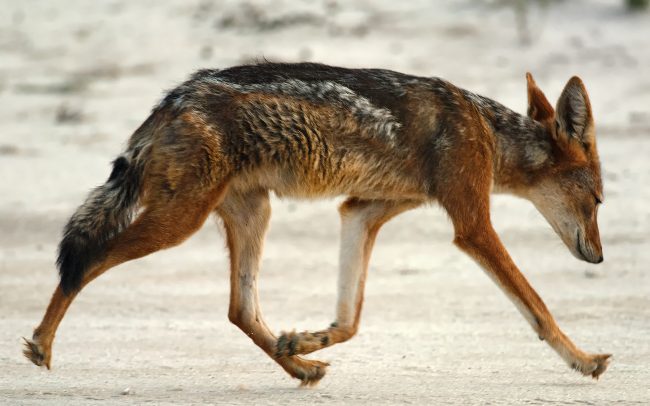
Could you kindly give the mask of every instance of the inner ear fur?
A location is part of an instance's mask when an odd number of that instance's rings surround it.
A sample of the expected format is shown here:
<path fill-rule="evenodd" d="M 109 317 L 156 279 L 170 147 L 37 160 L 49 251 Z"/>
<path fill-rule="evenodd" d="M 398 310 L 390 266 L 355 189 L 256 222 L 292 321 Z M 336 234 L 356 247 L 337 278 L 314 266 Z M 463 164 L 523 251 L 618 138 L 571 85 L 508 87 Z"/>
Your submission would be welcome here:
<path fill-rule="evenodd" d="M 592 143 L 593 131 L 589 131 L 593 122 L 592 109 L 586 89 L 581 79 L 575 76 L 569 80 L 557 102 L 556 109 L 557 113 L 556 120 L 559 132 L 570 140 L 575 140 L 580 142 L 585 146 Z"/>
<path fill-rule="evenodd" d="M 537 121 L 542 122 L 551 120 L 555 114 L 553 108 L 542 91 L 539 88 L 533 78 L 532 74 L 529 71 L 526 75 L 527 83 L 528 105 L 527 113 L 529 117 Z"/>

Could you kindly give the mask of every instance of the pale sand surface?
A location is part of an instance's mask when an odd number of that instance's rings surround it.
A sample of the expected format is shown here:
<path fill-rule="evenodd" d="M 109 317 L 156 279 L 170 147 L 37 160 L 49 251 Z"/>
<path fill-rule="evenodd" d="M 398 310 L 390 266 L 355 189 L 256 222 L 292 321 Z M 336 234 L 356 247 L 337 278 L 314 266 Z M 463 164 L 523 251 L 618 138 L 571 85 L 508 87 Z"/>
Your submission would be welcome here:
<path fill-rule="evenodd" d="M 631 16 L 620 10 L 619 1 L 565 2 L 544 10 L 530 9 L 531 45 L 523 46 L 518 39 L 512 9 L 488 7 L 486 2 L 389 2 L 323 2 L 269 1 L 252 3 L 179 1 L 0 1 L 0 389 L 0 404 L 91 404 L 95 403 L 216 404 L 645 404 L 650 402 L 650 246 L 650 176 L 650 14 Z M 227 320 L 228 268 L 223 236 L 213 220 L 183 246 L 120 267 L 89 286 L 73 304 L 56 336 L 52 372 L 38 369 L 22 357 L 20 338 L 38 324 L 57 280 L 53 261 L 62 226 L 89 189 L 107 178 L 110 163 L 165 89 L 172 87 L 198 67 L 224 67 L 263 56 L 273 60 L 310 60 L 350 66 L 384 67 L 422 75 L 435 75 L 498 100 L 520 112 L 525 111 L 525 70 L 531 70 L 552 101 L 572 74 L 582 75 L 590 92 L 597 122 L 607 198 L 599 214 L 606 262 L 596 267 L 573 258 L 530 203 L 498 195 L 493 200 L 493 220 L 512 256 L 542 296 L 567 334 L 586 351 L 614 353 L 612 367 L 597 382 L 572 372 L 544 343 L 539 342 L 519 313 L 482 271 L 451 244 L 452 227 L 437 207 L 422 208 L 399 217 L 383 229 L 373 254 L 361 329 L 354 339 L 311 356 L 332 363 L 327 375 L 316 388 L 302 389 Z M 339 231 L 336 200 L 312 202 L 276 201 L 260 281 L 262 308 L 273 331 L 325 328 L 333 319 Z"/>

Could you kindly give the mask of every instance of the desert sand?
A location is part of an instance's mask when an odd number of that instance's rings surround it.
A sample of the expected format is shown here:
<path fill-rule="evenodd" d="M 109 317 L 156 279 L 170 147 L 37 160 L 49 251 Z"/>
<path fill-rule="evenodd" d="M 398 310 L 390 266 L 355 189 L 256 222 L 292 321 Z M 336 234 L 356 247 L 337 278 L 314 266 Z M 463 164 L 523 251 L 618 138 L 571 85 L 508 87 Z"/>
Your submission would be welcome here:
<path fill-rule="evenodd" d="M 526 26 L 506 2 L 470 1 L 315 1 L 161 1 L 1 0 L 0 9 L 0 404 L 371 404 L 650 404 L 650 208 L 650 13 L 630 14 L 619 1 L 570 1 L 523 9 Z M 564 330 L 583 350 L 615 354 L 609 370 L 597 381 L 578 375 L 538 339 L 511 303 L 478 267 L 452 245 L 452 226 L 436 205 L 411 211 L 389 223 L 380 234 L 372 257 L 361 328 L 355 339 L 309 356 L 332 363 L 325 377 L 316 388 L 301 388 L 227 319 L 228 263 L 223 234 L 214 218 L 182 246 L 115 268 L 87 287 L 75 301 L 57 333 L 51 372 L 35 367 L 21 355 L 21 336 L 29 336 L 40 320 L 57 281 L 54 259 L 62 227 L 89 189 L 103 182 L 127 139 L 164 93 L 200 67 L 227 67 L 258 58 L 280 61 L 308 60 L 354 67 L 382 67 L 415 74 L 442 77 L 525 113 L 525 71 L 531 71 L 550 100 L 556 100 L 565 82 L 574 74 L 582 76 L 590 93 L 597 124 L 606 198 L 599 215 L 605 262 L 595 266 L 576 260 L 530 203 L 505 196 L 493 197 L 494 224 L 516 262 L 545 301 Z M 337 199 L 312 202 L 273 200 L 274 212 L 266 245 L 260 284 L 262 309 L 273 331 L 325 328 L 333 320 L 336 290 L 338 235 Z"/>

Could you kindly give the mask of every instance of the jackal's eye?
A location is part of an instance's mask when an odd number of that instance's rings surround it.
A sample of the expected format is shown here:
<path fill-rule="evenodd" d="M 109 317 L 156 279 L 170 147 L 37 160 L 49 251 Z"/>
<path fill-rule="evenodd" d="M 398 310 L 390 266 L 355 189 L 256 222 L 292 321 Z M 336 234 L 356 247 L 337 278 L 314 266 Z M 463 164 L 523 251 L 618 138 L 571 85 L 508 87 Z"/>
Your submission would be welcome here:
<path fill-rule="evenodd" d="M 602 205 L 602 201 L 596 196 L 594 196 L 596 206 L 600 205 L 601 203 Z"/>

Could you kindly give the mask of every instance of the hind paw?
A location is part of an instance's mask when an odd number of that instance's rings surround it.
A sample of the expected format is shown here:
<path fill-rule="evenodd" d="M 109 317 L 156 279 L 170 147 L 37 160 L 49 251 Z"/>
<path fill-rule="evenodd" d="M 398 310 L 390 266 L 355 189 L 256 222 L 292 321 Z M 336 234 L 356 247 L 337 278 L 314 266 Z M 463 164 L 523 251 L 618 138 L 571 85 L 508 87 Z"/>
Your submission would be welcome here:
<path fill-rule="evenodd" d="M 309 387 L 317 385 L 320 380 L 325 376 L 327 367 L 329 366 L 329 363 L 313 360 L 308 360 L 295 356 L 297 357 L 293 357 L 295 362 L 295 370 L 293 376 L 301 381 L 300 386 L 309 386 Z"/>
<path fill-rule="evenodd" d="M 50 369 L 50 359 L 51 357 L 49 352 L 37 339 L 29 340 L 23 337 L 24 343 L 24 347 L 23 352 L 24 356 L 37 366 L 44 366 L 48 369 Z"/>
<path fill-rule="evenodd" d="M 296 356 L 281 356 L 274 359 L 281 365 L 283 369 L 293 377 L 301 381 L 300 386 L 314 386 L 323 378 L 329 365 L 328 363 L 315 360 L 309 360 Z"/>

